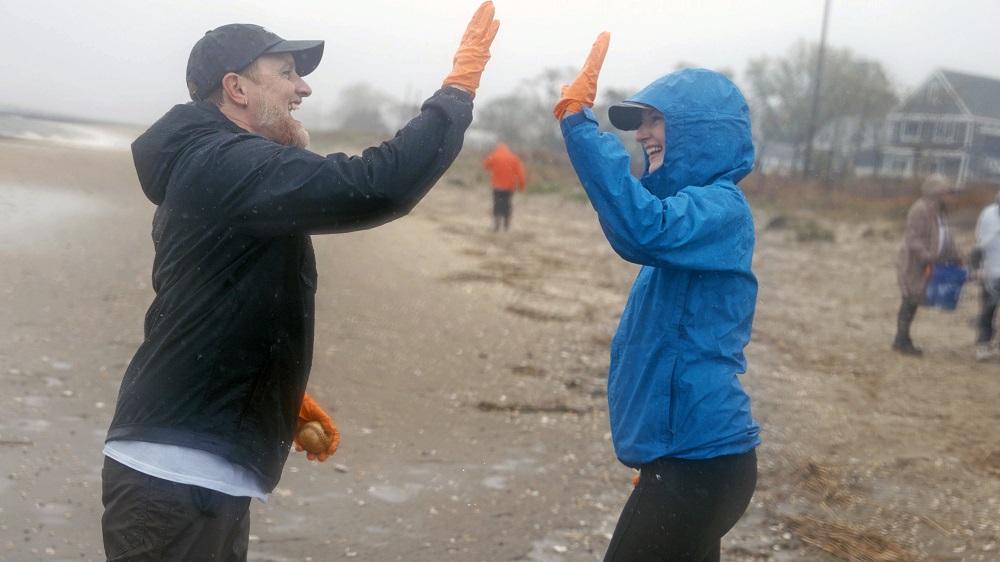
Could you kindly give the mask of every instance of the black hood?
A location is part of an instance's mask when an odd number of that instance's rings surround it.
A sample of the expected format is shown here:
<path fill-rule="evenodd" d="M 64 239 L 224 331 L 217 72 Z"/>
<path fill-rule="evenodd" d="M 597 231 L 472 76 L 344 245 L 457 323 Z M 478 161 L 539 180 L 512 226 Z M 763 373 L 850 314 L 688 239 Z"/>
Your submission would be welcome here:
<path fill-rule="evenodd" d="M 133 142 L 131 146 L 135 166 L 140 184 L 145 194 L 150 201 L 157 205 L 163 202 L 170 176 L 177 161 L 177 157 L 188 144 L 205 135 L 218 132 L 220 128 L 236 133 L 245 132 L 223 115 L 214 103 L 206 101 L 189 103 L 175 106 Z"/>

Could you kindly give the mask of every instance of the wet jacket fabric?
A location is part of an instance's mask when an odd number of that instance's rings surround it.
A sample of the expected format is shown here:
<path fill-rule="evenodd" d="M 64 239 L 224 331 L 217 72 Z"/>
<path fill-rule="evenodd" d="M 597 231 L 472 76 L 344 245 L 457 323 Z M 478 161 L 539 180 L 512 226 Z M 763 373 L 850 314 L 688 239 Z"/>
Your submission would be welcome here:
<path fill-rule="evenodd" d="M 526 182 L 525 172 L 522 160 L 504 144 L 500 143 L 482 162 L 484 168 L 491 171 L 491 184 L 494 189 L 505 191 L 524 191 Z"/>
<path fill-rule="evenodd" d="M 594 115 L 589 109 L 568 116 L 560 122 L 569 156 L 611 246 L 622 258 L 642 266 L 633 285 L 611 345 L 608 396 L 613 443 L 619 460 L 634 468 L 660 458 L 703 459 L 746 452 L 759 444 L 759 427 L 751 416 L 750 401 L 736 376 L 747 368 L 743 350 L 749 341 L 758 285 L 750 267 L 755 237 L 751 211 L 736 183 L 751 170 L 754 156 L 747 106 L 738 89 L 722 75 L 701 69 L 687 69 L 664 76 L 628 100 L 656 108 L 665 115 L 666 143 L 663 166 L 637 180 L 630 175 L 629 155 L 616 136 L 600 132 Z"/>
<path fill-rule="evenodd" d="M 897 275 L 902 297 L 908 301 L 923 302 L 929 275 L 929 268 L 936 263 L 960 262 L 961 259 L 953 238 L 947 230 L 947 217 L 943 206 L 931 198 L 925 196 L 917 200 L 910 208 L 907 215 L 904 237 L 898 254 L 897 265 Z M 939 224 L 944 224 L 946 228 L 945 234 L 942 238 Z"/>
<path fill-rule="evenodd" d="M 268 492 L 276 486 L 289 449 L 312 361 L 316 269 L 310 234 L 352 231 L 376 226 L 407 214 L 443 174 L 461 149 L 464 132 L 471 120 L 472 96 L 453 88 L 443 88 L 425 102 L 420 113 L 392 139 L 351 158 L 342 154 L 323 156 L 298 148 L 280 145 L 239 128 L 208 101 L 175 106 L 131 146 L 140 184 L 156 207 L 152 231 L 155 253 L 152 279 L 155 297 L 145 317 L 145 338 L 124 374 L 107 440 L 138 440 L 206 450 L 255 471 Z"/>

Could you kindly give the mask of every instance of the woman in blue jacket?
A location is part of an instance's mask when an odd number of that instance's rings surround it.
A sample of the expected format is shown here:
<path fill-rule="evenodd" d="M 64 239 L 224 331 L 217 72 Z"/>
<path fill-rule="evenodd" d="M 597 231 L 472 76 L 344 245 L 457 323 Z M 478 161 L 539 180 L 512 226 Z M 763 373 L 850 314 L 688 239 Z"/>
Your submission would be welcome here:
<path fill-rule="evenodd" d="M 593 206 L 609 243 L 622 258 L 642 266 L 634 283 L 612 344 L 608 386 L 609 410 L 614 448 L 621 462 L 640 471 L 640 478 L 619 519 L 604 561 L 688 560 L 701 562 L 720 559 L 720 538 L 741 518 L 755 489 L 759 427 L 751 416 L 750 401 L 736 376 L 747 368 L 743 350 L 749 341 L 758 285 L 750 267 L 755 238 L 751 211 L 737 184 L 752 168 L 754 153 L 747 105 L 737 86 L 719 73 L 701 69 L 686 69 L 663 76 L 627 100 L 609 108 L 610 121 L 619 129 L 634 131 L 645 152 L 646 169 L 640 180 L 631 176 L 629 155 L 616 136 L 600 132 L 592 110 L 599 72 L 610 37 L 602 33 L 575 82 L 565 87 L 556 108 L 570 160 Z"/>

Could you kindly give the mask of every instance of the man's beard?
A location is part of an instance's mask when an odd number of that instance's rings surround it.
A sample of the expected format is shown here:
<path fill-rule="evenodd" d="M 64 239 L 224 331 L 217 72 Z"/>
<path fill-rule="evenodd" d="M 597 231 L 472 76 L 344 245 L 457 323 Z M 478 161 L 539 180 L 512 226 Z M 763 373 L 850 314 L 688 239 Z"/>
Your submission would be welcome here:
<path fill-rule="evenodd" d="M 257 127 L 263 136 L 279 144 L 304 148 L 308 146 L 310 139 L 309 134 L 301 123 L 291 117 L 287 111 L 279 106 L 265 102 L 258 106 L 256 118 Z"/>

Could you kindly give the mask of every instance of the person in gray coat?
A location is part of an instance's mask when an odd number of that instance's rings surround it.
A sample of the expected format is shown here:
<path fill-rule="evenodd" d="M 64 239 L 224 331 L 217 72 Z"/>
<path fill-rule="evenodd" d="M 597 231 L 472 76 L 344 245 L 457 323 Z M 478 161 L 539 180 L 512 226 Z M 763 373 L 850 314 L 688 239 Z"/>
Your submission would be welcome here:
<path fill-rule="evenodd" d="M 935 263 L 960 263 L 961 259 L 947 220 L 946 203 L 953 191 L 953 185 L 947 177 L 935 173 L 925 179 L 921 187 L 922 195 L 910 208 L 907 215 L 904 238 L 899 252 L 897 266 L 898 279 L 901 292 L 901 303 L 897 318 L 897 330 L 892 349 L 905 355 L 921 356 L 923 352 L 912 343 L 910 329 L 918 308 L 923 302 L 930 271 Z"/>

